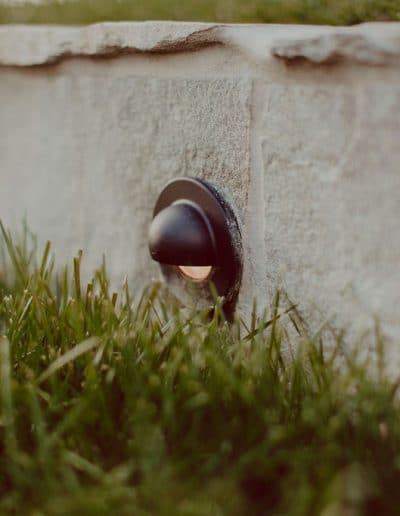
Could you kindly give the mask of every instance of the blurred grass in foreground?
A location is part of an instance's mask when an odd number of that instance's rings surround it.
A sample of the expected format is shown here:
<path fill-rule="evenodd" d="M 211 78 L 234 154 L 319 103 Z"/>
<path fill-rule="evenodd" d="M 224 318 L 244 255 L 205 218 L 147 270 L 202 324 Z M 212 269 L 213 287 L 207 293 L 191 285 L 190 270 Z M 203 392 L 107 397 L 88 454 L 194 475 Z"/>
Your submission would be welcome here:
<path fill-rule="evenodd" d="M 41 5 L 25 4 L 16 6 L 2 5 L 0 0 L 0 23 L 40 23 L 63 24 L 85 24 L 103 21 L 138 20 L 187 20 L 225 22 L 296 23 L 347 25 L 367 21 L 400 20 L 400 0 L 233 0 L 188 0 L 184 2 L 176 0 L 121 0 L 117 1 L 101 0 L 81 0 L 62 2 L 48 2 Z"/>
<path fill-rule="evenodd" d="M 205 313 L 185 313 L 158 287 L 149 288 L 138 302 L 133 304 L 127 287 L 118 296 L 109 291 L 104 265 L 94 275 L 93 280 L 86 286 L 80 282 L 81 253 L 73 260 L 72 272 L 55 275 L 49 244 L 37 264 L 27 236 L 18 247 L 2 227 L 3 245 L 9 265 L 0 270 L 0 515 L 186 515 L 293 515 L 348 516 L 397 514 L 400 503 L 400 416 L 396 382 L 389 381 L 379 367 L 383 360 L 383 344 L 378 336 L 378 374 L 372 377 L 365 366 L 354 359 L 348 359 L 346 370 L 335 367 L 335 353 L 326 355 L 319 337 L 304 340 L 300 351 L 290 364 L 283 358 L 281 345 L 286 328 L 280 317 L 279 297 L 269 317 L 254 317 L 249 327 L 239 320 L 228 326 L 218 308 L 212 318 Z"/>

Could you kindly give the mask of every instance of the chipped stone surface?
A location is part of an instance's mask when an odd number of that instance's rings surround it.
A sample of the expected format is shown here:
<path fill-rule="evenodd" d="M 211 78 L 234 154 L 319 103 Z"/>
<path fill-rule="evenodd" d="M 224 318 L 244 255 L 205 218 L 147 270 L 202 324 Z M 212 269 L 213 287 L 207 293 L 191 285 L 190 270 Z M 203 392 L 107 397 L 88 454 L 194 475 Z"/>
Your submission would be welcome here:
<path fill-rule="evenodd" d="M 83 27 L 15 26 L 0 26 L 0 63 L 5 65 L 30 66 L 53 63 L 67 57 L 78 56 L 94 57 L 143 52 L 164 53 L 185 52 L 197 50 L 209 46 L 221 45 L 235 47 L 255 57 L 262 62 L 275 57 L 287 60 L 302 59 L 316 63 L 346 60 L 369 64 L 382 64 L 400 60 L 400 23 L 369 23 L 351 27 L 341 27 L 274 25 L 224 25 L 201 23 L 155 22 L 132 23 L 121 22 L 95 24 Z"/>
<path fill-rule="evenodd" d="M 244 245 L 244 276 L 237 310 L 249 314 L 255 296 L 260 308 L 270 303 L 277 287 L 296 305 L 313 333 L 328 320 L 338 332 L 345 327 L 353 341 L 372 328 L 376 315 L 393 345 L 390 357 L 394 372 L 400 371 L 400 233 L 397 228 L 400 217 L 400 62 L 400 24 L 368 24 L 355 27 L 227 26 L 169 23 L 121 23 L 80 27 L 0 27 L 0 163 L 1 167 L 0 216 L 6 224 L 16 228 L 25 214 L 32 229 L 43 239 L 52 239 L 61 264 L 80 248 L 85 249 L 85 270 L 92 271 L 105 252 L 113 285 L 120 286 L 126 274 L 138 291 L 152 278 L 158 277 L 158 267 L 148 258 L 147 232 L 155 200 L 166 181 L 185 174 L 210 180 L 233 200 L 241 223 Z M 297 66 L 285 66 L 295 58 Z"/>
<path fill-rule="evenodd" d="M 32 66 L 53 63 L 67 57 L 77 56 L 96 57 L 114 56 L 120 54 L 149 52 L 170 53 L 184 51 L 190 51 L 207 46 L 220 43 L 219 39 L 216 34 L 218 27 L 212 24 L 200 23 L 149 22 L 137 23 L 103 23 L 80 27 L 25 26 L 21 25 L 0 27 L 0 63 L 5 65 L 26 66 Z"/>
<path fill-rule="evenodd" d="M 356 61 L 360 63 L 380 65 L 394 61 L 399 63 L 400 53 L 400 23 L 367 23 L 353 27 L 343 27 L 338 30 L 330 30 L 320 34 L 301 38 L 283 40 L 274 44 L 272 50 L 273 55 L 287 60 L 302 59 L 316 63 L 326 63 L 344 60 Z"/>

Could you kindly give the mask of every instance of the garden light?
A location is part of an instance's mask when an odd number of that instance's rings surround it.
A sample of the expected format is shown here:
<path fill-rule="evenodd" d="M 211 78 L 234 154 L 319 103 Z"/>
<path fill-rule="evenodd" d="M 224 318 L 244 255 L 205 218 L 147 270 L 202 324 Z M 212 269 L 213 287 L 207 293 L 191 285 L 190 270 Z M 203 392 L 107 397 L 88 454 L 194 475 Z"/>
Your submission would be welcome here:
<path fill-rule="evenodd" d="M 167 276 L 174 275 L 182 281 L 186 281 L 204 286 L 212 282 L 215 286 L 218 293 L 229 304 L 236 300 L 242 273 L 242 253 L 241 238 L 238 223 L 230 204 L 217 188 L 204 181 L 191 178 L 180 178 L 170 182 L 161 193 L 156 203 L 149 234 L 149 248 L 152 258 L 159 263 Z"/>

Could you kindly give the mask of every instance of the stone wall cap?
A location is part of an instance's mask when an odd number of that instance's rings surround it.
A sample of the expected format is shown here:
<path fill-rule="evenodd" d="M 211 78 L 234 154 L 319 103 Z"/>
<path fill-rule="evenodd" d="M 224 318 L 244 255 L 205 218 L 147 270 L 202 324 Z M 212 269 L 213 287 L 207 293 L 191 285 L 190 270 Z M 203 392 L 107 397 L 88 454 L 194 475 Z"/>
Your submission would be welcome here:
<path fill-rule="evenodd" d="M 228 25 L 201 23 L 171 22 L 114 22 L 80 26 L 6 25 L 0 26 L 0 65 L 25 67 L 51 64 L 70 57 L 110 57 L 127 54 L 148 53 L 169 53 L 190 52 L 213 46 L 228 46 L 236 48 L 252 59 L 263 62 L 274 59 L 281 59 L 286 61 L 301 60 L 319 64 L 347 61 L 373 65 L 400 64 L 400 23 L 394 22 L 366 23 L 349 27 L 320 26 L 244 24 Z"/>

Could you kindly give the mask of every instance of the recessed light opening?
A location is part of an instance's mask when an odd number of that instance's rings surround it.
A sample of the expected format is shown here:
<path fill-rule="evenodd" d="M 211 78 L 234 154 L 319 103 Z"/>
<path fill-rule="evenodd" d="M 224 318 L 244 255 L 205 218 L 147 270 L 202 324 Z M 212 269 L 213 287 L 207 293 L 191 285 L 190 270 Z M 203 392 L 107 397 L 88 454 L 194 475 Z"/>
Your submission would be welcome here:
<path fill-rule="evenodd" d="M 213 270 L 213 266 L 197 266 L 185 265 L 181 265 L 177 268 L 184 277 L 196 282 L 202 282 L 207 280 L 210 276 Z"/>

